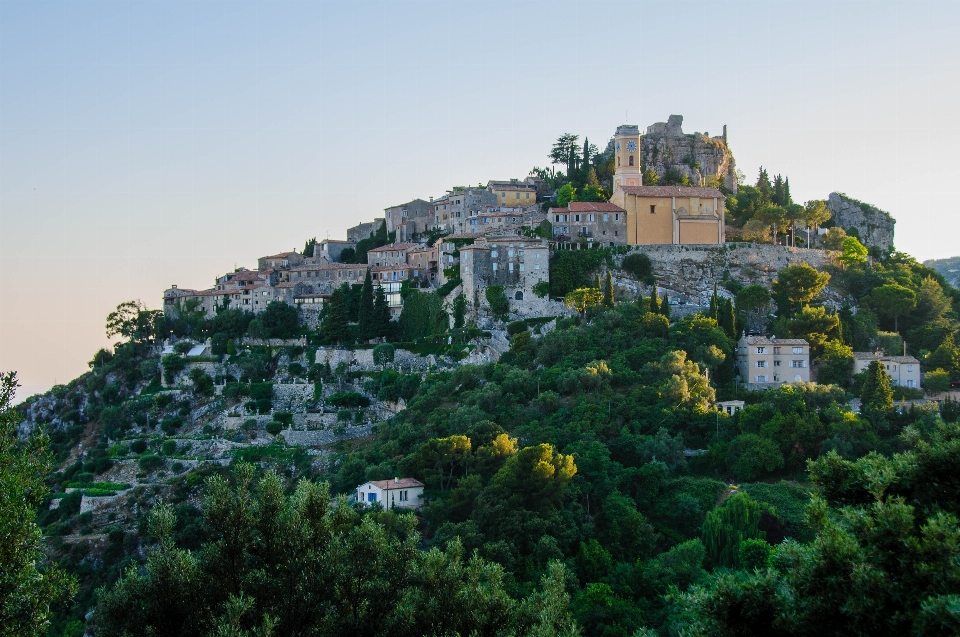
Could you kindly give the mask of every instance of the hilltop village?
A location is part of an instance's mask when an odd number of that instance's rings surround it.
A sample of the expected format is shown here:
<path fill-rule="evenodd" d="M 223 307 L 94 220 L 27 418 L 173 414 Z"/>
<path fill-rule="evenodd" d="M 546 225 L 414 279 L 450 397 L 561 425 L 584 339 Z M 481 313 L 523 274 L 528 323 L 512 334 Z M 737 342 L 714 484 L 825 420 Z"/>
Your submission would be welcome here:
<path fill-rule="evenodd" d="M 716 246 L 725 244 L 725 193 L 718 187 L 645 185 L 641 167 L 641 133 L 636 125 L 618 126 L 608 148 L 615 165 L 609 201 L 570 201 L 557 204 L 557 192 L 549 192 L 545 179 L 535 176 L 504 181 L 490 180 L 485 187 L 457 187 L 441 195 L 385 208 L 383 216 L 348 228 L 346 239 L 327 239 L 310 245 L 302 252 L 286 252 L 259 258 L 256 270 L 241 268 L 218 277 L 213 288 L 198 290 L 173 286 L 164 292 L 164 311 L 170 313 L 187 303 L 211 316 L 224 307 L 238 308 L 258 314 L 276 300 L 316 315 L 338 286 L 363 284 L 368 272 L 374 285 L 383 288 L 393 317 L 398 318 L 402 306 L 401 285 L 424 289 L 444 289 L 451 298 L 463 292 L 471 304 L 478 305 L 490 286 L 502 286 L 514 312 L 521 317 L 545 312 L 551 250 L 603 247 L 662 246 Z M 654 124 L 647 134 L 684 139 L 679 116 L 672 116 L 669 123 Z M 713 179 L 715 185 L 728 184 L 736 191 L 732 160 L 714 161 L 714 169 L 728 172 Z M 710 138 L 714 155 L 725 155 L 726 132 L 722 138 Z M 694 179 L 705 184 L 707 180 L 694 170 Z M 551 312 L 564 313 L 560 303 Z"/>

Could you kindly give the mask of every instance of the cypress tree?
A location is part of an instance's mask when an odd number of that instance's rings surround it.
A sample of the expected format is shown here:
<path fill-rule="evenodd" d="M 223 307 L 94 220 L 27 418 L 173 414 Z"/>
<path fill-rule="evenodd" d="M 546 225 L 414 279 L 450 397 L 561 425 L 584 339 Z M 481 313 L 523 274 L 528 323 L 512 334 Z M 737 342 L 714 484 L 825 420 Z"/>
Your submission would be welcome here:
<path fill-rule="evenodd" d="M 373 330 L 374 296 L 371 271 L 368 267 L 361 291 L 358 318 L 360 339 L 365 341 L 375 337 Z"/>
<path fill-rule="evenodd" d="M 389 336 L 391 316 L 385 293 L 382 286 L 377 286 L 375 295 L 373 312 L 372 329 L 373 336 L 377 338 Z"/>
<path fill-rule="evenodd" d="M 733 307 L 732 302 L 728 299 L 720 299 L 718 311 L 718 324 L 730 338 L 735 338 L 735 318 L 733 312 Z"/>
<path fill-rule="evenodd" d="M 651 313 L 660 313 L 660 302 L 657 291 L 656 286 L 654 286 L 650 298 L 650 303 L 649 308 Z"/>
<path fill-rule="evenodd" d="M 595 277 L 595 283 L 594 287 L 598 290 L 602 291 L 603 289 L 600 276 L 598 271 Z"/>
<path fill-rule="evenodd" d="M 719 322 L 719 304 L 718 291 L 715 283 L 711 298 L 709 308 L 709 317 Z"/>
<path fill-rule="evenodd" d="M 871 423 L 876 425 L 893 406 L 893 394 L 890 384 L 890 379 L 883 364 L 876 360 L 871 362 L 867 370 L 867 374 L 861 394 L 861 412 Z"/>
<path fill-rule="evenodd" d="M 350 339 L 348 310 L 343 286 L 333 291 L 329 305 L 325 308 L 321 331 L 326 341 L 333 343 L 345 343 Z"/>
<path fill-rule="evenodd" d="M 669 319 L 670 319 L 670 314 L 669 297 L 665 294 L 660 304 L 660 313 Z"/>
<path fill-rule="evenodd" d="M 604 291 L 604 304 L 608 307 L 613 307 L 615 300 L 615 292 L 611 273 L 608 269 L 606 276 Z"/>

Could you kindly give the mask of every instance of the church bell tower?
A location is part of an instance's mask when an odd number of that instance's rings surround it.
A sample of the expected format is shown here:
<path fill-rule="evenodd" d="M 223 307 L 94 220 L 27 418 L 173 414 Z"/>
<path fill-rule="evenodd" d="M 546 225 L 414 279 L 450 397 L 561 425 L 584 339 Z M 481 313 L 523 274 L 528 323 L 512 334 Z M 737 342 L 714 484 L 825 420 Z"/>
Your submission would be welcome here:
<path fill-rule="evenodd" d="M 637 125 L 622 125 L 617 128 L 614 138 L 616 163 L 612 189 L 616 190 L 620 186 L 642 186 L 642 180 L 640 153 L 640 133 Z"/>

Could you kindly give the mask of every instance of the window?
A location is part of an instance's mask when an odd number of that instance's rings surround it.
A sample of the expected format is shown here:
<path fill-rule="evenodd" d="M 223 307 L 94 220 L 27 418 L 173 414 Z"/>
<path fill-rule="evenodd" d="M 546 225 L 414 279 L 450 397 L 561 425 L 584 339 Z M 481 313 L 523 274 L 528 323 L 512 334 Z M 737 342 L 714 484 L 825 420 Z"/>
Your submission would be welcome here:
<path fill-rule="evenodd" d="M 589 214 L 587 220 L 592 222 L 596 220 L 595 218 L 595 214 Z"/>
<path fill-rule="evenodd" d="M 491 253 L 491 257 L 493 258 L 497 258 L 498 256 L 498 251 L 496 250 L 492 250 Z"/>
<path fill-rule="evenodd" d="M 508 271 L 512 272 L 514 269 L 514 264 L 513 262 L 509 262 L 508 265 Z"/>
<path fill-rule="evenodd" d="M 519 270 L 520 272 L 524 272 L 525 268 L 524 269 L 524 264 L 521 263 L 519 266 Z"/>
<path fill-rule="evenodd" d="M 755 363 L 755 367 L 760 368 L 765 368 L 767 365 L 767 361 L 760 360 L 762 361 L 756 361 Z"/>
<path fill-rule="evenodd" d="M 535 270 L 539 270 L 540 268 L 540 264 L 535 264 Z"/>
<path fill-rule="evenodd" d="M 765 347 L 757 347 L 755 351 L 756 354 L 765 354 Z"/>
<path fill-rule="evenodd" d="M 908 367 L 907 371 L 909 372 L 913 372 L 913 365 L 908 365 Z"/>
<path fill-rule="evenodd" d="M 574 216 L 574 221 L 576 222 L 580 222 L 581 220 L 581 215 L 577 214 L 575 215 Z"/>
<path fill-rule="evenodd" d="M 498 265 L 497 263 L 493 263 L 492 265 L 492 269 L 495 273 L 498 269 Z"/>
<path fill-rule="evenodd" d="M 780 355 L 781 351 L 781 348 L 779 347 L 774 347 L 774 355 Z"/>
<path fill-rule="evenodd" d="M 650 205 L 650 214 L 655 214 L 655 205 Z"/>
<path fill-rule="evenodd" d="M 528 193 L 530 192 L 526 193 L 526 199 L 529 200 L 530 198 L 530 193 Z"/>
<path fill-rule="evenodd" d="M 763 375 L 759 375 L 755 376 L 755 382 L 762 383 L 763 383 L 767 382 L 767 376 Z"/>
<path fill-rule="evenodd" d="M 802 360 L 792 360 L 791 363 L 791 367 L 796 368 L 802 368 L 806 367 L 805 362 L 805 361 L 801 359 Z"/>
<path fill-rule="evenodd" d="M 915 381 L 913 380 L 907 380 L 906 382 L 906 386 L 910 388 L 915 388 L 916 386 Z"/>
<path fill-rule="evenodd" d="M 609 220 L 609 214 L 604 213 L 602 218 L 603 222 L 608 222 Z"/>
<path fill-rule="evenodd" d="M 510 249 L 512 250 L 508 250 L 508 257 L 514 257 L 514 250 Z"/>
<path fill-rule="evenodd" d="M 629 156 L 628 161 L 629 166 L 634 166 L 634 156 L 630 155 L 632 156 Z"/>
<path fill-rule="evenodd" d="M 801 347 L 793 347 L 792 352 L 795 354 L 802 354 L 803 352 L 803 348 Z"/>
<path fill-rule="evenodd" d="M 377 501 L 377 497 L 376 493 L 367 493 L 368 498 L 368 502 L 375 502 Z"/>
<path fill-rule="evenodd" d="M 617 213 L 615 213 L 615 221 L 619 221 L 619 214 Z"/>

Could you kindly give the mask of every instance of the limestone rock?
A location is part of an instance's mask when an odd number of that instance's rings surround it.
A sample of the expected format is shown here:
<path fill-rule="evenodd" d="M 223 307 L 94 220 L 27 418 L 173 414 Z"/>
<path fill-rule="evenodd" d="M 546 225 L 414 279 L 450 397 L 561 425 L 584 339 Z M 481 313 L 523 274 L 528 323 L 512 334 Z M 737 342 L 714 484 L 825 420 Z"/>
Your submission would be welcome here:
<path fill-rule="evenodd" d="M 712 137 L 700 133 L 684 134 L 682 129 L 683 115 L 671 115 L 666 122 L 659 122 L 647 127 L 646 133 L 641 139 L 641 164 L 644 170 L 654 170 L 663 181 L 669 170 L 674 170 L 682 176 L 688 176 L 691 186 L 705 186 L 719 177 L 727 188 L 735 192 L 737 186 L 735 174 L 735 161 L 726 144 L 726 126 L 722 136 Z"/>
<path fill-rule="evenodd" d="M 829 195 L 827 206 L 833 216 L 832 220 L 835 225 L 844 229 L 849 233 L 852 228 L 856 228 L 861 242 L 867 247 L 876 246 L 886 253 L 893 249 L 894 231 L 895 220 L 886 212 L 870 205 L 851 198 L 841 193 L 834 192 Z"/>

